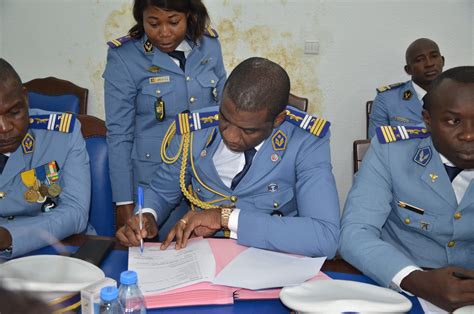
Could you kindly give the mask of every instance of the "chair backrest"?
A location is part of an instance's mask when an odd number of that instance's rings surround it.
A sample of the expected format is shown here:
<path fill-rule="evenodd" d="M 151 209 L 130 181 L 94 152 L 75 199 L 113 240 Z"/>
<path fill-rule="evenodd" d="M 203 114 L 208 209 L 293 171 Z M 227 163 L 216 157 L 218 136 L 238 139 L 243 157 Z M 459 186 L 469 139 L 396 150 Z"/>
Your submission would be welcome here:
<path fill-rule="evenodd" d="M 362 140 L 355 140 L 353 143 L 353 170 L 355 174 L 359 169 L 363 159 L 370 145 L 370 140 L 366 139 Z"/>
<path fill-rule="evenodd" d="M 371 113 L 373 101 L 371 100 L 366 102 L 366 138 L 369 138 L 368 134 L 369 128 L 370 113 Z"/>
<path fill-rule="evenodd" d="M 86 142 L 86 147 L 89 155 L 91 172 L 91 202 L 89 218 L 89 222 L 95 229 L 98 235 L 105 236 L 114 236 L 115 232 L 115 207 L 112 201 L 112 194 L 109 174 L 108 153 L 106 139 L 106 129 L 104 120 L 88 115 L 78 115 L 77 117 L 81 123 L 81 128 L 83 136 Z"/>
<path fill-rule="evenodd" d="M 296 108 L 305 112 L 307 112 L 308 106 L 308 99 L 306 98 L 300 97 L 290 93 L 288 102 L 289 104 L 290 105 Z"/>
<path fill-rule="evenodd" d="M 87 112 L 88 89 L 80 87 L 69 81 L 60 79 L 53 77 L 42 78 L 34 79 L 24 84 L 28 91 L 29 104 L 31 108 L 37 108 L 49 111 L 62 112 L 71 112 L 77 114 L 86 114 Z"/>

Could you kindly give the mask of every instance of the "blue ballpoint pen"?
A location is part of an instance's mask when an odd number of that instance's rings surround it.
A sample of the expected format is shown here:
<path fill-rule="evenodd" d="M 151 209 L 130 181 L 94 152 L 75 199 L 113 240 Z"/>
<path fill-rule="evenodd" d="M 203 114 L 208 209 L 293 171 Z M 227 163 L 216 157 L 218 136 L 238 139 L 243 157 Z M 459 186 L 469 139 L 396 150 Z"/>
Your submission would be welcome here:
<path fill-rule="evenodd" d="M 140 233 L 143 227 L 142 212 L 142 211 L 144 200 L 144 195 L 142 187 L 138 186 L 138 205 L 139 223 L 139 224 Z M 143 238 L 140 238 L 140 250 L 142 254 L 144 250 L 144 243 Z"/>

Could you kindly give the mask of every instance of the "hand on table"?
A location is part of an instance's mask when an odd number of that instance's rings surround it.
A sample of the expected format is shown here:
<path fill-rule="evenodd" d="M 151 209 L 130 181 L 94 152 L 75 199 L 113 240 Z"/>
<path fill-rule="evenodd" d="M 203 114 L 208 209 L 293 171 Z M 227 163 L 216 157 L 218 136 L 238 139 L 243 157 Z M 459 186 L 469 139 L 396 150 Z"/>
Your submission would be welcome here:
<path fill-rule="evenodd" d="M 474 277 L 474 271 L 469 270 L 457 267 L 447 267 L 426 271 L 414 271 L 402 280 L 401 284 L 401 288 L 438 306 L 446 310 L 451 312 L 456 309 L 464 306 L 474 304 L 474 279 L 460 279 L 453 276 L 453 272 L 457 272 L 469 276 Z"/>
<path fill-rule="evenodd" d="M 192 236 L 211 236 L 222 229 L 221 220 L 221 210 L 219 209 L 211 209 L 200 211 L 188 211 L 176 224 L 171 230 L 165 240 L 161 245 L 161 249 L 166 249 L 176 236 L 176 242 L 175 249 L 180 249 L 186 247 L 188 239 Z"/>

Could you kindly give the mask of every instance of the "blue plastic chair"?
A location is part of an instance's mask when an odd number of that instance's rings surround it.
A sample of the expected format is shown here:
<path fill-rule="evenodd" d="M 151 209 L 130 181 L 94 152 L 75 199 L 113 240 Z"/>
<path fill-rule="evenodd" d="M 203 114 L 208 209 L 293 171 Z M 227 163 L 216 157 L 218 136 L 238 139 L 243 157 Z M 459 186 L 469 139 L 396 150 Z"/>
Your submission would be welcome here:
<path fill-rule="evenodd" d="M 87 115 L 78 115 L 77 117 L 81 123 L 81 127 L 82 133 L 86 142 L 86 148 L 89 154 L 91 171 L 91 202 L 89 218 L 89 222 L 95 229 L 98 235 L 103 236 L 115 236 L 115 206 L 112 200 L 112 194 L 109 173 L 108 153 L 106 139 L 106 131 L 105 122 L 99 118 Z"/>
<path fill-rule="evenodd" d="M 28 91 L 28 96 L 30 108 L 35 108 L 57 112 L 69 112 L 77 114 L 87 114 L 87 105 L 88 89 L 77 86 L 71 82 L 53 77 L 44 78 L 34 79 L 24 84 Z"/>

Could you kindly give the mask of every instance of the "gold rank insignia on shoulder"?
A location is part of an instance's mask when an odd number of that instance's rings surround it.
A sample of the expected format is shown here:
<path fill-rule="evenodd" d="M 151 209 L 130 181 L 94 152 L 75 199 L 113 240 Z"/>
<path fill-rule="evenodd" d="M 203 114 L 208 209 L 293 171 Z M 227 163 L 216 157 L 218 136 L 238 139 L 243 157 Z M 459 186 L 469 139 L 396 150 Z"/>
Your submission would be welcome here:
<path fill-rule="evenodd" d="M 117 48 L 121 46 L 125 43 L 131 40 L 133 38 L 129 35 L 125 35 L 125 36 L 120 37 L 116 39 L 113 39 L 107 42 L 107 45 L 111 48 Z"/>
<path fill-rule="evenodd" d="M 216 126 L 218 125 L 219 115 L 218 111 L 211 111 L 207 112 L 203 112 L 181 113 L 176 116 L 177 134 L 184 134 L 203 129 L 210 127 Z"/>
<path fill-rule="evenodd" d="M 29 128 L 32 129 L 43 129 L 62 132 L 63 133 L 70 133 L 74 128 L 76 116 L 70 113 L 65 113 L 61 114 L 37 115 L 30 116 L 29 123 L 30 123 Z"/>
<path fill-rule="evenodd" d="M 409 100 L 411 98 L 413 94 L 411 90 L 406 90 L 405 92 L 404 90 L 403 96 L 403 100 Z"/>
<path fill-rule="evenodd" d="M 289 107 L 288 106 L 286 110 L 287 114 L 285 121 L 289 122 L 314 135 L 321 138 L 325 136 L 328 131 L 331 123 L 323 119 L 312 116 L 298 110 Z"/>
<path fill-rule="evenodd" d="M 383 144 L 405 140 L 416 138 L 425 138 L 430 136 L 430 132 L 428 132 L 426 128 L 421 127 L 399 126 L 382 126 L 376 129 L 376 133 L 380 143 Z"/>
<path fill-rule="evenodd" d="M 277 151 L 283 151 L 285 150 L 287 145 L 288 139 L 285 133 L 280 130 L 278 130 L 272 137 L 272 145 L 274 150 Z"/>
<path fill-rule="evenodd" d="M 34 150 L 34 145 L 35 141 L 31 134 L 27 133 L 24 137 L 21 143 L 22 149 L 24 154 L 29 154 L 33 152 Z"/>
<path fill-rule="evenodd" d="M 385 92 L 385 91 L 393 89 L 400 86 L 404 84 L 403 82 L 398 82 L 400 83 L 389 84 L 391 85 L 382 86 L 376 89 L 379 93 Z"/>
<path fill-rule="evenodd" d="M 153 50 L 153 44 L 147 39 L 144 44 L 143 46 L 145 53 L 151 53 Z"/>
<path fill-rule="evenodd" d="M 204 33 L 204 35 L 205 35 L 212 38 L 218 38 L 218 34 L 216 30 L 211 28 L 212 27 L 207 27 Z"/>

